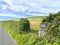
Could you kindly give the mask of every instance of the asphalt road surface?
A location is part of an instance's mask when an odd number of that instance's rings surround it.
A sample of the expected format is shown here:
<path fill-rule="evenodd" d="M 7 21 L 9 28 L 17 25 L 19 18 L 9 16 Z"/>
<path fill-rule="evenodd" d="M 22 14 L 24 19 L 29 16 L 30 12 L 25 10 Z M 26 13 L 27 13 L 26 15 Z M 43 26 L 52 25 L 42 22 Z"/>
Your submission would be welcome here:
<path fill-rule="evenodd" d="M 0 45 L 17 45 L 15 40 L 12 39 L 9 35 L 3 28 L 0 23 Z"/>

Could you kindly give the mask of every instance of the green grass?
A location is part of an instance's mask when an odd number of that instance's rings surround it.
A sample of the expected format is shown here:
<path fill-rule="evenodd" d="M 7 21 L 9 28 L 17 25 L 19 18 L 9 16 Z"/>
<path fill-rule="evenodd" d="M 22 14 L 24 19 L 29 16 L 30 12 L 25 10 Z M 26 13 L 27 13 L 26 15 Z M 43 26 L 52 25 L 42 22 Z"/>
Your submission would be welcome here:
<path fill-rule="evenodd" d="M 19 30 L 19 20 L 18 21 L 17 20 L 14 20 L 14 21 L 5 21 L 5 22 L 3 21 L 2 24 L 4 28 L 11 36 L 12 38 L 15 39 L 17 43 L 17 45 L 59 45 L 60 43 L 57 43 L 58 42 L 60 41 L 57 39 L 56 42 L 54 44 L 52 44 L 48 42 L 47 38 L 44 39 L 38 38 L 38 30 L 39 30 L 39 26 L 40 26 L 40 24 L 43 18 L 40 17 L 39 18 L 34 17 L 34 18 L 28 18 L 29 21 L 30 21 L 31 30 L 32 32 L 29 32 L 29 33 L 28 32 L 27 33 L 24 33 L 22 34 L 21 33 L 19 35 L 18 30 Z M 56 43 L 56 44 L 55 44 Z"/>
<path fill-rule="evenodd" d="M 28 19 L 30 22 L 31 29 L 38 30 L 41 22 L 42 20 L 42 18 L 28 18 Z"/>
<path fill-rule="evenodd" d="M 28 18 L 29 21 L 30 21 L 31 24 L 30 25 L 31 26 L 31 30 L 32 32 L 29 32 L 29 33 L 23 33 L 23 34 L 20 34 L 17 32 L 19 29 L 18 29 L 19 28 L 19 21 L 16 21 L 16 20 L 15 21 L 6 21 L 6 22 L 3 21 L 2 24 L 4 28 L 11 35 L 12 38 L 15 39 L 18 45 L 37 45 L 38 43 L 36 43 L 36 39 L 38 42 L 39 40 L 37 40 L 37 32 L 38 32 L 38 28 L 42 20 L 42 18 Z M 36 43 L 36 44 L 35 43 Z"/>

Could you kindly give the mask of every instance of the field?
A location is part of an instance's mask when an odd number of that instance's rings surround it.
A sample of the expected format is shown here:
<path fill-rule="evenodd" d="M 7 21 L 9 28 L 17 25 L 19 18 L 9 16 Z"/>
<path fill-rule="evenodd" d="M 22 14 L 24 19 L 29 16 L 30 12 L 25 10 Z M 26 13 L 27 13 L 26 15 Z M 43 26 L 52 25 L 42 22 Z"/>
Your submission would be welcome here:
<path fill-rule="evenodd" d="M 12 38 L 16 40 L 17 44 L 18 45 L 59 45 L 60 43 L 59 39 L 57 38 L 58 39 L 54 41 L 56 42 L 52 41 L 50 43 L 49 39 L 44 37 L 45 38 L 40 38 L 38 37 L 38 33 L 39 27 L 44 17 L 31 17 L 27 19 L 31 22 L 30 23 L 31 32 L 23 33 L 18 33 L 19 31 L 18 32 L 19 28 L 19 20 L 14 20 L 6 21 L 2 21 L 2 24 L 5 30 L 10 34 Z M 53 44 L 53 42 L 54 42 L 54 43 Z"/>

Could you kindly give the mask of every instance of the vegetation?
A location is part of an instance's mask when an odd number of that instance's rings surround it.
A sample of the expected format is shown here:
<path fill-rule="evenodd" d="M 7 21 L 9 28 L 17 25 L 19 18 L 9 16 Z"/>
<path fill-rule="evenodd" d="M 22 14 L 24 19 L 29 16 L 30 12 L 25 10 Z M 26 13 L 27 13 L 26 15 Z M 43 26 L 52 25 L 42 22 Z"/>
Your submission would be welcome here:
<path fill-rule="evenodd" d="M 55 14 L 50 13 L 49 16 L 44 19 L 43 19 L 42 23 L 47 22 L 48 23 L 46 29 L 45 29 L 47 33 L 46 36 L 47 39 L 49 43 L 53 44 L 51 45 L 59 45 L 60 43 L 59 39 L 60 41 L 60 12 L 59 12 Z M 56 43 L 57 44 L 55 44 L 55 43 Z"/>
<path fill-rule="evenodd" d="M 53 37 L 56 33 L 56 36 L 59 31 L 60 33 L 60 28 L 57 27 L 60 27 L 59 23 L 60 25 L 60 13 L 59 16 L 57 12 L 57 14 L 54 14 L 50 13 L 48 17 L 44 19 L 45 21 L 45 22 L 49 23 L 46 25 L 48 25 L 46 29 L 48 32 L 49 30 L 48 34 L 50 32 L 51 35 L 53 33 L 54 34 Z M 46 19 L 47 20 L 45 20 L 45 19 Z"/>
<path fill-rule="evenodd" d="M 30 27 L 31 31 L 26 33 L 25 32 L 21 34 L 20 32 L 19 34 L 19 29 L 21 21 L 20 23 L 20 21 L 21 19 L 17 21 L 18 20 L 15 20 L 3 21 L 2 24 L 5 30 L 10 34 L 12 38 L 16 40 L 17 44 L 18 45 L 40 45 L 40 41 L 37 36 L 38 36 L 38 32 L 39 26 L 42 20 L 42 18 L 38 18 L 32 17 L 34 18 L 27 18 L 27 21 L 28 19 L 30 23 Z M 41 43 L 42 43 L 42 42 L 41 41 Z"/>
<path fill-rule="evenodd" d="M 25 19 L 27 18 L 22 18 L 21 20 L 20 18 L 19 27 L 20 32 L 25 31 L 29 32 L 30 30 L 30 24 L 29 20 Z"/>
<path fill-rule="evenodd" d="M 20 31 L 18 31 L 19 29 L 19 24 L 22 22 L 16 21 L 6 21 L 4 22 L 3 20 L 2 24 L 6 30 L 12 37 L 14 39 L 15 39 L 18 45 L 60 45 L 60 12 L 56 13 L 53 14 L 51 13 L 50 12 L 49 16 L 42 18 L 41 17 L 37 18 L 36 17 L 32 18 L 31 17 L 26 19 L 30 20 L 29 21 L 30 23 L 30 26 L 31 32 L 23 33 L 21 36 L 21 33 L 17 33 Z M 42 37 L 38 37 L 38 33 L 39 27 L 41 23 L 45 23 L 43 22 L 47 22 L 47 25 L 45 29 L 46 33 L 45 37 L 41 38 Z"/>

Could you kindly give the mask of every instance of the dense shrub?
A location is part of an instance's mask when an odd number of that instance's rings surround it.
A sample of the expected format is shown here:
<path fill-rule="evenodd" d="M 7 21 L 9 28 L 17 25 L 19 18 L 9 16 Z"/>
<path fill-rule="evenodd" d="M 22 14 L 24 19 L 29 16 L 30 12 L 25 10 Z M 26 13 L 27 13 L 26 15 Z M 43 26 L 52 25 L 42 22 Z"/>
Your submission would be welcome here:
<path fill-rule="evenodd" d="M 29 20 L 25 19 L 27 18 L 23 18 L 20 20 L 19 27 L 20 31 L 30 31 L 30 24 Z"/>
<path fill-rule="evenodd" d="M 44 20 L 43 18 L 43 23 L 46 22 L 48 23 L 47 26 L 46 30 L 49 35 L 50 33 L 49 37 L 51 35 L 53 37 L 57 37 L 60 32 L 60 27 L 59 29 L 60 25 L 60 12 L 56 13 L 53 14 L 51 13 L 50 12 L 49 16 L 47 16 Z M 50 24 L 50 25 L 49 26 L 49 24 Z M 59 33 L 58 34 L 58 32 L 59 32 Z"/>

